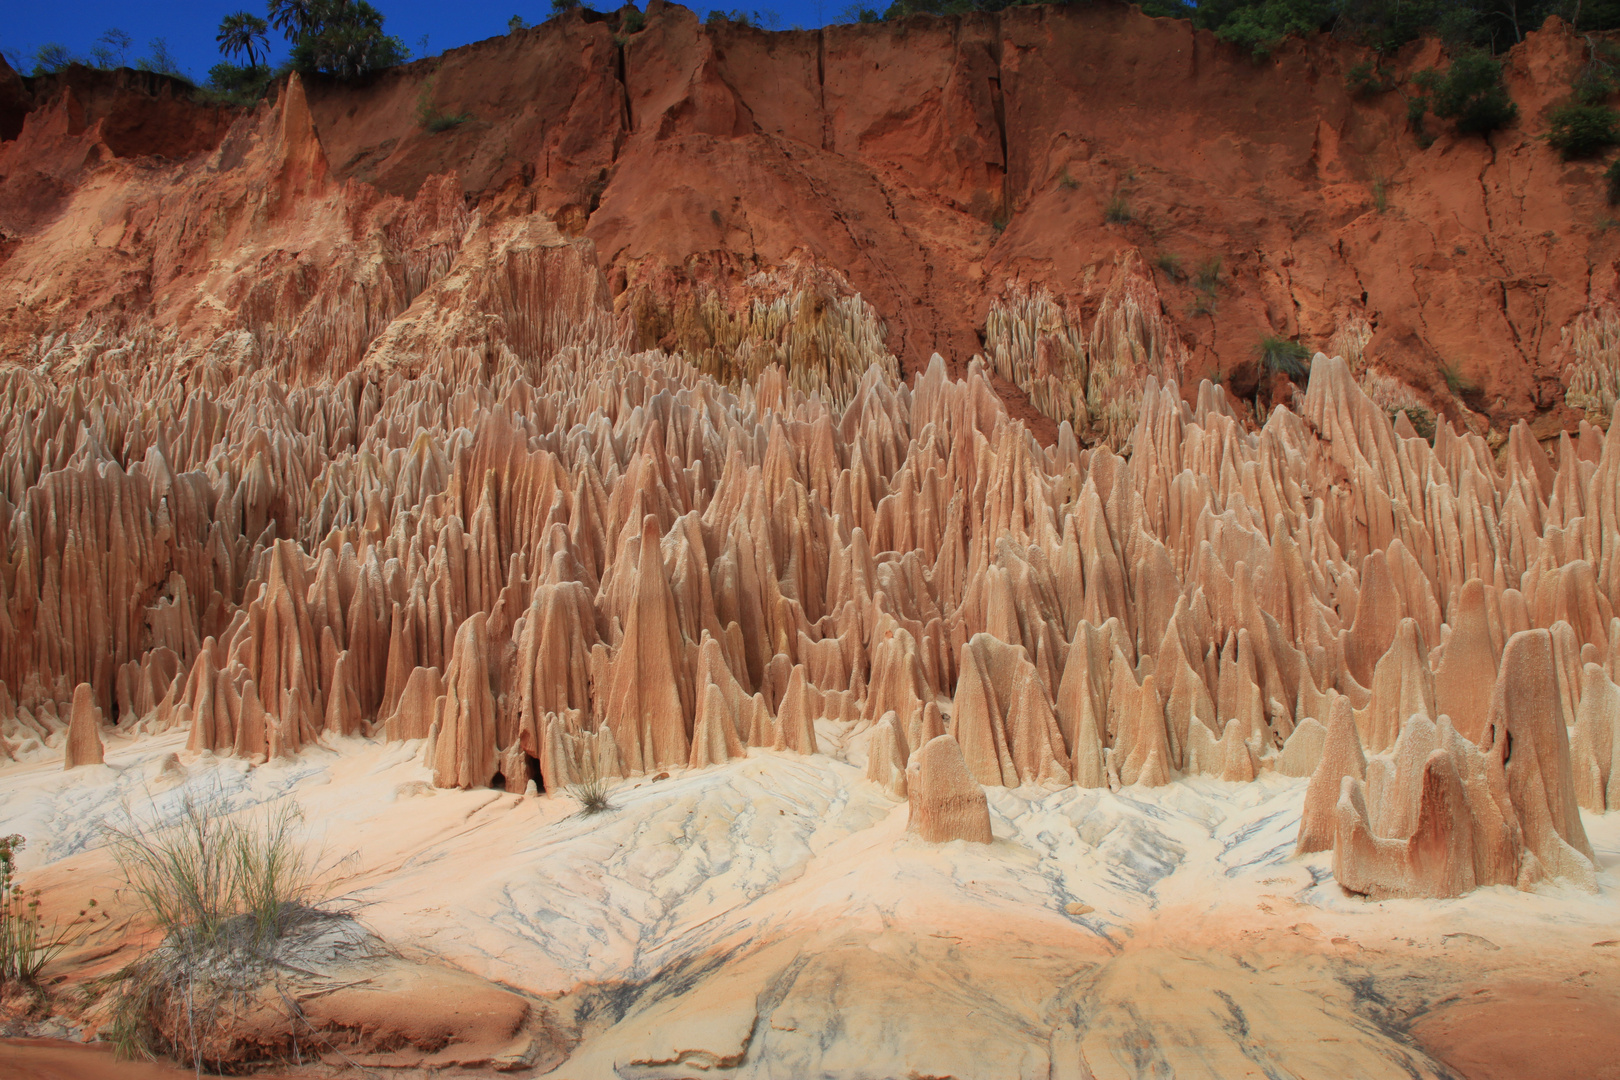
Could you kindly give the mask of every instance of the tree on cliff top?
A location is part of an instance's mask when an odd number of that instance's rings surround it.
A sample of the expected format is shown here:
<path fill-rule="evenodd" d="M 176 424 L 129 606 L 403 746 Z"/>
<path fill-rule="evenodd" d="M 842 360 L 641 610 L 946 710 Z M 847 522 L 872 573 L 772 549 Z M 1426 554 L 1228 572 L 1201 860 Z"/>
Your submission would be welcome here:
<path fill-rule="evenodd" d="M 267 37 L 268 23 L 263 19 L 246 12 L 238 12 L 227 16 L 221 21 L 216 38 L 221 54 L 228 56 L 245 54 L 250 68 L 259 68 L 258 52 L 261 47 L 267 51 Z"/>
<path fill-rule="evenodd" d="M 1149 16 L 1185 19 L 1263 58 L 1289 37 L 1322 31 L 1387 53 L 1423 36 L 1437 37 L 1453 50 L 1474 47 L 1500 52 L 1522 40 L 1525 33 L 1543 24 L 1548 17 L 1557 15 L 1583 31 L 1620 29 L 1620 0 L 1139 0 L 1140 9 Z M 1033 3 L 1071 3 L 1079 0 L 892 0 L 882 17 L 888 21 L 918 14 L 950 15 L 974 11 L 997 11 Z M 844 11 L 843 21 L 861 21 L 859 4 Z"/>
<path fill-rule="evenodd" d="M 325 6 L 322 0 L 269 0 L 268 7 L 270 22 L 277 30 L 282 32 L 290 43 L 295 43 L 299 38 L 320 28 L 321 18 L 318 12 Z"/>
<path fill-rule="evenodd" d="M 357 78 L 403 62 L 408 58 L 408 50 L 399 38 L 385 33 L 383 13 L 364 0 L 313 0 L 286 17 L 289 37 L 294 42 L 291 61 L 293 67 L 302 72 L 319 72 L 345 79 Z M 280 3 L 285 11 L 303 0 L 272 0 L 272 13 L 276 12 L 275 4 Z"/>

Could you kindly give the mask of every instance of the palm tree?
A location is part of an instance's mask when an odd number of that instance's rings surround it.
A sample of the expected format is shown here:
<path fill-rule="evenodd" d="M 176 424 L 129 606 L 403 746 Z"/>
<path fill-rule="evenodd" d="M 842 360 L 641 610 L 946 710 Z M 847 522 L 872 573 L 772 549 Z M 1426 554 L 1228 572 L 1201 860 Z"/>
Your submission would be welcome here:
<path fill-rule="evenodd" d="M 327 6 L 324 0 L 269 0 L 270 23 L 285 35 L 288 41 L 294 42 L 306 34 L 319 28 L 323 20 L 324 10 Z"/>
<path fill-rule="evenodd" d="M 245 54 L 250 68 L 258 68 L 257 51 L 259 47 L 267 48 L 266 32 L 269 26 L 265 20 L 245 11 L 225 16 L 220 25 L 216 39 L 222 55 Z"/>

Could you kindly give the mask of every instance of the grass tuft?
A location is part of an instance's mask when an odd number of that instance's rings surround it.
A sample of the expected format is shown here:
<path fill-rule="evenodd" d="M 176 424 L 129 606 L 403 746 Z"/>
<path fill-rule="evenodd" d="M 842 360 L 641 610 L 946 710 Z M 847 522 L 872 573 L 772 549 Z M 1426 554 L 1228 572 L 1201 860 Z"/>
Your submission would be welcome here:
<path fill-rule="evenodd" d="M 1464 375 L 1458 363 L 1454 361 L 1440 363 L 1440 372 L 1447 388 L 1453 395 L 1460 398 L 1478 394 L 1480 388 L 1475 382 Z"/>
<path fill-rule="evenodd" d="M 29 986 L 36 985 L 43 970 L 69 943 L 61 931 L 54 926 L 47 932 L 40 912 L 40 895 L 38 889 L 30 896 L 14 881 L 15 856 L 26 844 L 22 836 L 15 834 L 0 838 L 0 989 L 14 983 Z"/>
<path fill-rule="evenodd" d="M 431 133 L 439 133 L 456 127 L 472 119 L 471 115 L 467 113 L 450 114 L 437 109 L 432 101 L 436 81 L 436 77 L 430 77 L 424 83 L 418 97 L 416 115 L 419 125 L 425 130 Z"/>
<path fill-rule="evenodd" d="M 316 862 L 298 840 L 303 816 L 291 802 L 246 818 L 230 816 L 222 798 L 186 796 L 173 819 L 150 825 L 135 820 L 108 830 L 111 849 L 129 886 L 163 940 L 158 947 L 121 972 L 109 1035 L 122 1057 L 152 1057 L 163 1052 L 200 1069 L 211 1055 L 218 1060 L 226 1040 L 223 1025 L 268 982 L 286 946 L 332 916 L 318 906 L 327 898 L 319 888 Z"/>
<path fill-rule="evenodd" d="M 1127 224 L 1134 219 L 1133 211 L 1122 195 L 1116 192 L 1104 207 L 1104 218 L 1107 223 L 1114 224 Z"/>
<path fill-rule="evenodd" d="M 1310 350 L 1300 343 L 1281 337 L 1268 335 L 1261 338 L 1255 348 L 1262 369 L 1270 373 L 1280 373 L 1295 381 L 1302 379 L 1309 371 Z"/>
<path fill-rule="evenodd" d="M 610 800 L 610 785 L 608 780 L 599 774 L 592 754 L 587 751 L 583 777 L 578 781 L 567 786 L 568 793 L 580 803 L 582 815 L 589 816 L 605 812 L 614 808 Z"/>

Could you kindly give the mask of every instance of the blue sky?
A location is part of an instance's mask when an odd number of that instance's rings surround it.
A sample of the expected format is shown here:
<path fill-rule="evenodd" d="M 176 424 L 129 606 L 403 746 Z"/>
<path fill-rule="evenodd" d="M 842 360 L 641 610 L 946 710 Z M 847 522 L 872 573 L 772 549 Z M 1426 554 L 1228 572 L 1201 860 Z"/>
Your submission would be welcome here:
<path fill-rule="evenodd" d="M 220 59 L 214 39 L 221 16 L 243 9 L 263 16 L 263 1 L 245 3 L 240 0 L 161 0 L 143 3 L 126 0 L 81 0 L 59 4 L 29 0 L 7 0 L 4 19 L 0 19 L 0 47 L 9 62 L 27 72 L 33 51 L 44 43 L 60 42 L 76 55 L 86 55 L 107 28 L 123 29 L 135 42 L 126 60 L 131 64 L 148 53 L 151 40 L 162 37 L 182 68 L 198 81 L 205 80 L 208 69 Z M 426 52 L 431 54 L 503 33 L 511 16 L 517 14 L 534 23 L 549 15 L 549 0 L 461 0 L 452 4 L 422 0 L 371 0 L 387 17 L 387 29 L 402 38 L 416 55 L 421 55 L 421 38 L 427 37 Z M 768 5 L 729 0 L 724 5 L 775 12 L 779 28 L 817 25 L 832 20 L 849 5 L 847 0 L 782 0 Z M 285 43 L 271 38 L 277 60 L 285 56 Z M 693 7 L 702 16 L 712 6 L 699 0 Z M 606 8 L 616 5 L 610 0 L 598 0 L 590 6 Z"/>

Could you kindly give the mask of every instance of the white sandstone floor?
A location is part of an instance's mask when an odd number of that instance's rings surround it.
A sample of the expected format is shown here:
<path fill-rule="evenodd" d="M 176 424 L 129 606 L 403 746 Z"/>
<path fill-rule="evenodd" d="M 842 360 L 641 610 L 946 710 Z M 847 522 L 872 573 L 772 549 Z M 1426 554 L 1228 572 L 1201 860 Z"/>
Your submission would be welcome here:
<path fill-rule="evenodd" d="M 382 938 L 547 1000 L 557 1023 L 580 1040 L 558 1077 L 800 1077 L 1449 1076 L 1406 1035 L 1409 1020 L 1439 1002 L 1539 970 L 1616 974 L 1620 934 L 1620 814 L 1585 817 L 1602 868 L 1597 894 L 1552 884 L 1527 893 L 1491 887 L 1457 900 L 1365 902 L 1337 888 L 1328 855 L 1292 858 L 1305 781 L 1269 777 L 1248 785 L 1185 779 L 1163 789 L 990 791 L 994 844 L 926 846 L 905 834 L 906 810 L 863 779 L 859 736 L 844 759 L 759 752 L 730 766 L 621 783 L 606 814 L 582 816 L 570 796 L 432 791 L 415 745 L 348 740 L 255 770 L 229 759 L 186 755 L 181 735 L 109 742 L 106 765 L 65 773 L 50 760 L 0 767 L 0 832 L 24 834 L 23 873 L 72 907 L 97 894 L 119 903 L 103 828 L 126 814 L 170 816 L 189 792 L 239 811 L 287 796 L 297 799 L 337 888 Z"/>

